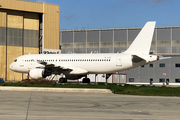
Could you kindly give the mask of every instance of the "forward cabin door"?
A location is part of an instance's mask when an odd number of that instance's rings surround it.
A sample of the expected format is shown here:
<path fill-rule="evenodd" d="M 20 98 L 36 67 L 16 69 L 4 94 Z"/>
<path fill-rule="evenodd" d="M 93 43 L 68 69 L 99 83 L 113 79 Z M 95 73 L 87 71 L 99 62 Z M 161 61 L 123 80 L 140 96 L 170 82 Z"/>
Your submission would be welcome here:
<path fill-rule="evenodd" d="M 122 66 L 121 60 L 122 56 L 120 55 L 118 55 L 116 59 L 116 66 Z"/>
<path fill-rule="evenodd" d="M 25 60 L 24 59 L 20 59 L 20 64 L 19 65 L 20 67 L 24 67 L 24 64 Z"/>

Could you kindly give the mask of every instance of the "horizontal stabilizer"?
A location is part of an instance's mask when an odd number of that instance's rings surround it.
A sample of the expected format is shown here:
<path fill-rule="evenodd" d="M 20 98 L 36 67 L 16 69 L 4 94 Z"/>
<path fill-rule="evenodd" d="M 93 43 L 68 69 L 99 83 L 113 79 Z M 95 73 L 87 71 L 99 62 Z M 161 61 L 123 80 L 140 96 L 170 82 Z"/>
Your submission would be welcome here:
<path fill-rule="evenodd" d="M 136 55 L 132 55 L 132 62 L 137 63 L 143 61 L 144 59 Z"/>

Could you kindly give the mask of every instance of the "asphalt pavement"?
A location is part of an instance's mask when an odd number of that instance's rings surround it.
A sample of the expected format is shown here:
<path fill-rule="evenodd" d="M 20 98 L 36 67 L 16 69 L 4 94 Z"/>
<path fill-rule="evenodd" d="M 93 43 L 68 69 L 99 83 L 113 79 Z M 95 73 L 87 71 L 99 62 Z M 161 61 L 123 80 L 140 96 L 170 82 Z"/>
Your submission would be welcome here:
<path fill-rule="evenodd" d="M 112 94 L 103 94 L 81 93 L 68 93 L 46 92 L 36 92 L 28 91 L 24 92 L 20 91 L 0 91 L 0 120 L 118 120 L 122 119 L 122 120 L 126 119 L 149 120 L 180 120 L 180 113 L 179 115 L 180 108 L 180 97 L 165 97 L 143 96 L 122 95 Z"/>

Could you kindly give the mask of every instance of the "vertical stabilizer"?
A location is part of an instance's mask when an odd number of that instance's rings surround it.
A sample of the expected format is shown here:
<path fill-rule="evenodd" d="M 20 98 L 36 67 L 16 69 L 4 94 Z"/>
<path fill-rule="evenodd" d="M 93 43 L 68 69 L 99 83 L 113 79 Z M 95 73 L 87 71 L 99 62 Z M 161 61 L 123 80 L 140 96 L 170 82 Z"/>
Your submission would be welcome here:
<path fill-rule="evenodd" d="M 137 54 L 149 54 L 150 49 L 153 35 L 156 22 L 154 21 L 150 22 L 147 22 L 140 32 L 132 43 L 129 47 L 124 53 Z"/>

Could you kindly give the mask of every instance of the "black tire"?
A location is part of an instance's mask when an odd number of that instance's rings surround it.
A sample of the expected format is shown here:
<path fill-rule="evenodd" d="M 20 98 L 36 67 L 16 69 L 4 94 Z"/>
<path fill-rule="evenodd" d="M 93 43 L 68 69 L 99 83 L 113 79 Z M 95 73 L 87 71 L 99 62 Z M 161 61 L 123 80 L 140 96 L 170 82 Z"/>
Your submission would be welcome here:
<path fill-rule="evenodd" d="M 87 79 L 87 83 L 90 83 L 90 79 L 88 77 Z"/>
<path fill-rule="evenodd" d="M 60 78 L 59 81 L 59 83 L 67 83 L 67 79 L 65 78 Z"/>
<path fill-rule="evenodd" d="M 63 83 L 67 83 L 67 79 L 65 78 L 63 78 Z"/>
<path fill-rule="evenodd" d="M 89 78 L 85 78 L 81 81 L 84 83 L 90 83 L 90 79 Z"/>
<path fill-rule="evenodd" d="M 63 83 L 63 78 L 60 78 L 59 81 L 59 83 Z"/>

